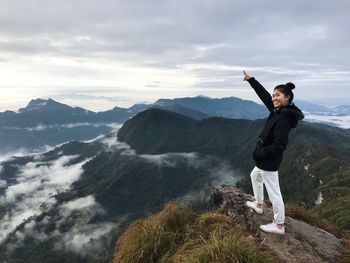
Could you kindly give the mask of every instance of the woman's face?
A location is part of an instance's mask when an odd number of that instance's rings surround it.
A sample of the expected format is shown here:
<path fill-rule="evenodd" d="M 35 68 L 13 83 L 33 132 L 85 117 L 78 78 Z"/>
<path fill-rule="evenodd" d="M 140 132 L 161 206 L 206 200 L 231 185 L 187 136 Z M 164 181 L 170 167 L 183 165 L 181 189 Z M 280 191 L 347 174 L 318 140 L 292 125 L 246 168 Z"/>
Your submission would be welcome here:
<path fill-rule="evenodd" d="M 280 89 L 275 89 L 273 92 L 272 97 L 272 101 L 275 108 L 279 107 L 283 107 L 289 105 L 289 95 L 285 96 L 286 95 L 279 90 Z"/>

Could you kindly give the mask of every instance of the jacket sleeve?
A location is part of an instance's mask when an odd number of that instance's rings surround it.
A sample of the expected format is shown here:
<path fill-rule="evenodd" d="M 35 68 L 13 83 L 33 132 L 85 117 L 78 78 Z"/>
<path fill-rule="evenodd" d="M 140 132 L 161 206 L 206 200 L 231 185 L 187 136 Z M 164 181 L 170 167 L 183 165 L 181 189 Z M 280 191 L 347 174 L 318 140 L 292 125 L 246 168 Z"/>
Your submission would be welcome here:
<path fill-rule="evenodd" d="M 253 77 L 248 80 L 248 81 L 251 86 L 264 104 L 268 109 L 270 112 L 273 111 L 274 107 L 272 102 L 272 98 L 269 92 Z"/>
<path fill-rule="evenodd" d="M 264 147 L 258 148 L 254 151 L 253 155 L 256 160 L 261 160 L 269 158 L 278 155 L 282 154 L 285 149 L 286 149 L 288 143 L 288 139 L 290 128 L 291 130 L 290 124 L 289 117 L 285 116 L 287 117 L 282 117 L 282 119 L 277 122 L 273 135 L 274 135 L 274 140 L 273 144 Z"/>

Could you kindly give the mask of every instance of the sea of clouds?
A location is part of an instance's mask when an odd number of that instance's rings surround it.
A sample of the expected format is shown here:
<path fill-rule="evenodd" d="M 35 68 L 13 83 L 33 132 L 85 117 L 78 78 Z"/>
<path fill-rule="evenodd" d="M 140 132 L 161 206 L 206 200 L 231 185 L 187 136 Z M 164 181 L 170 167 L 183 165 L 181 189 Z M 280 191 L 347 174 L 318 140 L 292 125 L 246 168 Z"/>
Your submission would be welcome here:
<path fill-rule="evenodd" d="M 39 241 L 44 241 L 52 238 L 56 239 L 55 250 L 71 250 L 84 255 L 94 256 L 106 249 L 106 244 L 100 240 L 107 240 L 110 232 L 119 227 L 119 222 L 125 220 L 126 216 L 113 222 L 106 221 L 100 222 L 90 222 L 90 220 L 98 215 L 104 215 L 105 211 L 92 194 L 62 203 L 57 202 L 56 195 L 70 190 L 75 182 L 79 180 L 84 171 L 82 166 L 93 158 L 78 161 L 80 155 L 62 155 L 61 151 L 55 160 L 45 161 L 42 154 L 33 154 L 33 160 L 23 165 L 17 165 L 18 171 L 12 180 L 0 179 L 0 189 L 4 193 L 0 198 L 0 246 L 12 233 L 16 238 L 16 242 L 6 243 L 8 251 L 24 245 L 25 239 L 29 237 Z M 106 137 L 98 137 L 93 140 L 103 142 L 106 151 L 118 151 L 123 155 L 135 156 L 160 167 L 170 167 L 174 168 L 186 166 L 196 169 L 206 170 L 212 180 L 203 188 L 186 194 L 178 200 L 190 202 L 207 200 L 212 187 L 222 184 L 233 184 L 238 181 L 241 176 L 240 172 L 233 169 L 226 161 L 221 161 L 214 157 L 193 152 L 189 153 L 169 153 L 152 155 L 146 154 L 137 154 L 128 144 L 118 141 L 116 133 Z M 0 174 L 2 169 L 1 162 L 11 161 L 11 156 L 2 156 L 0 160 Z M 54 207 L 57 211 L 55 215 L 44 214 Z M 54 224 L 54 230 L 49 232 L 45 231 L 46 226 Z M 68 222 L 71 226 L 67 231 L 60 231 Z M 45 215 L 39 222 L 33 219 L 40 215 Z M 23 228 L 17 228 L 22 224 Z"/>

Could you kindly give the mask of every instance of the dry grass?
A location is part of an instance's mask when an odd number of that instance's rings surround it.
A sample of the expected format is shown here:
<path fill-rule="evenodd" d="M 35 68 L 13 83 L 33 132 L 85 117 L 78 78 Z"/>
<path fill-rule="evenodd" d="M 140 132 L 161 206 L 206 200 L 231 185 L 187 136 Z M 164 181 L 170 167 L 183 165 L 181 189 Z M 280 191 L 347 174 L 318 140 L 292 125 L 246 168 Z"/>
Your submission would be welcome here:
<path fill-rule="evenodd" d="M 208 238 L 213 231 L 219 231 L 224 233 L 225 232 L 239 231 L 236 227 L 234 219 L 232 217 L 225 215 L 208 212 L 200 215 L 195 222 L 196 223 L 192 226 L 192 230 L 196 233 L 196 237 L 200 234 L 202 238 Z"/>
<path fill-rule="evenodd" d="M 343 239 L 344 243 L 344 250 L 342 252 L 341 258 L 339 262 L 342 263 L 349 263 L 350 261 L 350 232 L 348 231 L 344 233 L 345 238 Z"/>
<path fill-rule="evenodd" d="M 344 238 L 344 230 L 342 230 L 332 225 L 326 221 L 318 217 L 313 215 L 307 211 L 305 209 L 294 204 L 288 203 L 285 207 L 286 215 L 287 215 L 295 219 L 303 221 L 317 227 L 327 231 L 327 232 L 331 233 L 337 237 L 338 238 Z"/>
<path fill-rule="evenodd" d="M 185 239 L 188 225 L 193 223 L 196 216 L 194 212 L 185 206 L 168 203 L 162 211 L 148 218 L 138 221 L 127 230 L 118 242 L 116 255 L 113 262 L 118 263 L 146 263 L 160 262 L 160 259 L 167 253 L 178 247 Z"/>
<path fill-rule="evenodd" d="M 273 258 L 270 254 L 259 249 L 254 243 L 238 233 L 230 232 L 222 233 L 224 232 L 213 230 L 208 239 L 200 239 L 190 240 L 183 245 L 171 258 L 163 262 L 170 263 L 177 263 L 181 262 L 192 263 L 213 263 L 252 262 L 272 262 Z"/>
<path fill-rule="evenodd" d="M 168 204 L 161 212 L 144 220 L 140 220 L 130 227 L 120 240 L 117 247 L 117 252 L 113 262 L 124 263 L 175 263 L 182 262 L 191 263 L 206 262 L 210 263 L 241 262 L 269 262 L 273 261 L 272 256 L 268 253 L 261 250 L 253 238 L 249 238 L 247 234 L 236 228 L 233 218 L 222 214 L 212 213 L 209 212 L 197 215 L 192 211 L 184 206 L 172 204 Z"/>

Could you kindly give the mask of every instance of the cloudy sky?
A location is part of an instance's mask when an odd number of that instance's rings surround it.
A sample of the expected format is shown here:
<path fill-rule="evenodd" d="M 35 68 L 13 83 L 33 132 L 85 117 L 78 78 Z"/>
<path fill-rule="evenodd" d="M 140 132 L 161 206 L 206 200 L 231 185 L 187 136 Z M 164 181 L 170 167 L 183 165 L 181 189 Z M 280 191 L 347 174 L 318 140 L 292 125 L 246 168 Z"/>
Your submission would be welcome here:
<path fill-rule="evenodd" d="M 52 98 L 64 103 L 81 106 L 93 110 L 109 109 L 117 105 L 125 107 L 137 102 L 152 102 L 156 99 L 203 95 L 214 97 L 234 96 L 258 101 L 247 83 L 242 82 L 242 69 L 246 70 L 270 90 L 278 84 L 293 81 L 296 85 L 296 98 L 330 104 L 345 104 L 350 98 L 350 66 L 349 55 L 350 37 L 348 33 L 350 2 L 345 0 L 333 1 L 281 1 L 189 0 L 102 0 L 98 1 L 80 0 L 0 0 L 0 111 L 22 107 L 32 98 Z"/>

